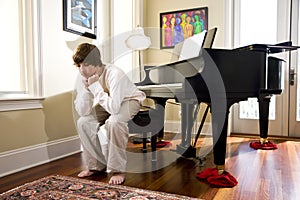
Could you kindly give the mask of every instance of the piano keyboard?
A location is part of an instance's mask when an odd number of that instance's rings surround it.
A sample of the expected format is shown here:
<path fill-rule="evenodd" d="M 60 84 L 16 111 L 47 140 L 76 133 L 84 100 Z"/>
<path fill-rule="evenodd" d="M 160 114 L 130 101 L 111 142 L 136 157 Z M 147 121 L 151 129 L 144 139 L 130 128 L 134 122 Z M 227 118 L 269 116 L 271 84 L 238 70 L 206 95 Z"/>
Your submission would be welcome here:
<path fill-rule="evenodd" d="M 169 84 L 157 84 L 149 85 L 137 86 L 138 89 L 142 90 L 157 89 L 161 89 L 159 88 L 164 89 L 166 88 L 171 89 L 181 89 L 182 87 L 182 83 L 171 83 Z"/>

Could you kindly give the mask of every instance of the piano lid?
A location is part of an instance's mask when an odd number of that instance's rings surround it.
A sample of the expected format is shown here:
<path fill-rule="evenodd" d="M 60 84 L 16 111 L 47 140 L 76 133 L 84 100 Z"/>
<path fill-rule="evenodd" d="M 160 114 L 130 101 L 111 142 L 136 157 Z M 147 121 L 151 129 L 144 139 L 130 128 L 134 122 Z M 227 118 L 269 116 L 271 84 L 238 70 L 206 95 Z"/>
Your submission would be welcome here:
<path fill-rule="evenodd" d="M 279 53 L 285 51 L 290 51 L 295 50 L 299 48 L 300 48 L 299 46 L 292 46 L 292 42 L 291 41 L 287 41 L 287 42 L 280 43 L 272 45 L 268 44 L 254 44 L 238 48 L 235 50 L 244 50 L 259 51 L 263 51 L 267 53 Z"/>

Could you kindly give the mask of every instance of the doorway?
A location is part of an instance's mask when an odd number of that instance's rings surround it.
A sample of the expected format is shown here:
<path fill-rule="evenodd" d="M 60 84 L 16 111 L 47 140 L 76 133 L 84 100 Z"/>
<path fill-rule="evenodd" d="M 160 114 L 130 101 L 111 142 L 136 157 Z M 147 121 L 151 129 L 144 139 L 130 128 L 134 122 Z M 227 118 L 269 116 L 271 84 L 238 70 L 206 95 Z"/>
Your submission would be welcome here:
<path fill-rule="evenodd" d="M 287 41 L 292 41 L 294 45 L 298 45 L 299 21 L 299 3 L 295 0 L 286 1 L 278 0 L 263 0 L 265 1 L 255 0 L 248 1 L 244 0 L 235 0 L 234 3 L 234 48 L 256 43 L 267 44 L 274 44 Z M 300 137 L 299 96 L 299 78 L 294 75 L 299 69 L 297 62 L 299 59 L 298 50 L 292 52 L 288 52 L 273 54 L 271 55 L 285 60 L 283 64 L 282 81 L 283 92 L 279 95 L 274 95 L 271 100 L 269 119 L 269 135 L 295 137 Z M 249 134 L 255 134 L 259 135 L 258 108 L 257 99 L 251 99 L 233 106 L 232 113 L 233 111 L 232 130 L 233 133 Z"/>

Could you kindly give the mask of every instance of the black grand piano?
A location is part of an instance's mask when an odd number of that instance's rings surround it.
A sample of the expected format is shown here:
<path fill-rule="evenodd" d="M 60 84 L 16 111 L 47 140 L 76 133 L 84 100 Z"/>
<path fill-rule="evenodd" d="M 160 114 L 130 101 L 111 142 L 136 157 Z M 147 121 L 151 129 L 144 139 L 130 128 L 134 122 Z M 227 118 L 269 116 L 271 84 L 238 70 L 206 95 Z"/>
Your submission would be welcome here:
<path fill-rule="evenodd" d="M 213 145 L 214 162 L 220 171 L 224 170 L 225 166 L 225 159 L 229 109 L 235 103 L 246 100 L 250 97 L 257 97 L 259 104 L 259 115 L 260 137 L 263 141 L 267 141 L 268 133 L 268 121 L 270 97 L 273 95 L 281 94 L 282 90 L 281 85 L 281 70 L 283 60 L 272 56 L 277 53 L 287 51 L 295 50 L 299 47 L 292 46 L 292 42 L 286 42 L 273 45 L 261 44 L 255 44 L 233 49 L 202 49 L 198 57 L 157 66 L 145 66 L 146 77 L 143 81 L 137 84 L 140 90 L 144 91 L 149 98 L 155 99 L 158 105 L 165 106 L 166 100 L 172 98 L 181 104 L 181 117 L 182 139 L 176 150 L 182 155 L 189 157 L 194 157 L 196 152 L 191 143 L 192 137 L 191 131 L 194 123 L 196 109 L 199 104 L 204 103 L 210 107 L 211 111 L 213 138 Z"/>

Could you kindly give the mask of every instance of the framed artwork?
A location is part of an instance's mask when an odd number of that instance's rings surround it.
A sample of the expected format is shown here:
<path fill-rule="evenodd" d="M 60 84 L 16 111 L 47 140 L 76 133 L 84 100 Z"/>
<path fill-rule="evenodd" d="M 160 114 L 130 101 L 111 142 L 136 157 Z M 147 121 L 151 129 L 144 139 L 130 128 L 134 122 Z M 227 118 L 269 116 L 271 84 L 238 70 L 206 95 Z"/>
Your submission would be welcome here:
<path fill-rule="evenodd" d="M 204 7 L 200 8 L 196 8 L 183 10 L 175 11 L 160 13 L 160 49 L 167 48 L 173 48 L 176 44 L 181 42 L 185 39 L 194 35 L 200 33 L 204 30 L 208 30 L 208 7 Z"/>
<path fill-rule="evenodd" d="M 96 0 L 63 0 L 63 30 L 83 36 L 94 39 L 96 39 Z"/>

